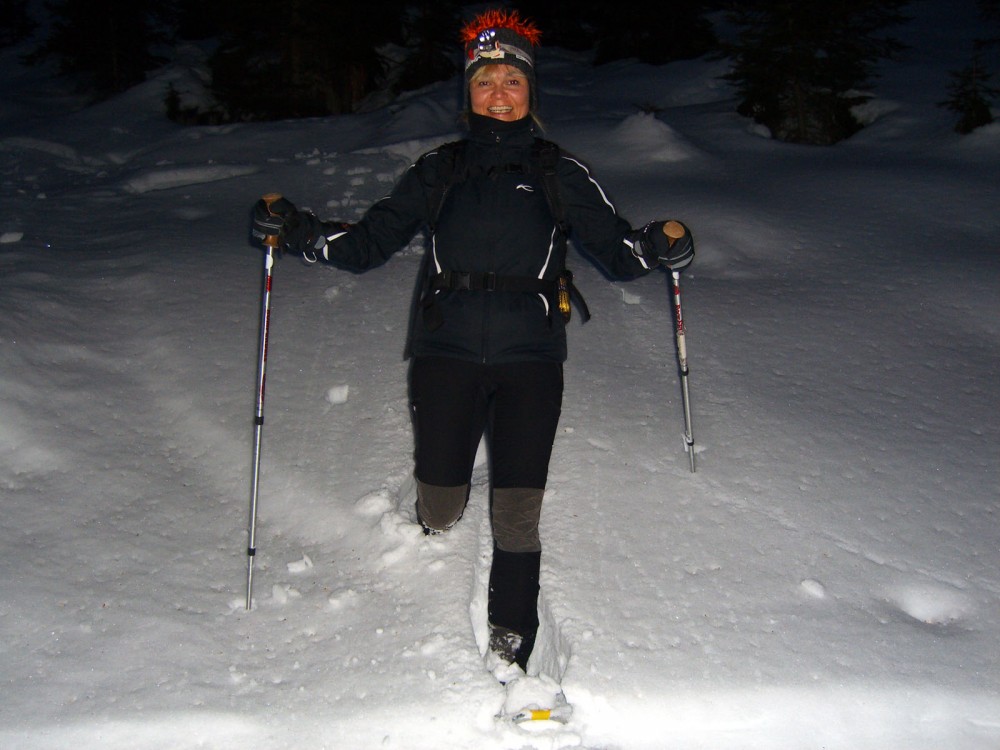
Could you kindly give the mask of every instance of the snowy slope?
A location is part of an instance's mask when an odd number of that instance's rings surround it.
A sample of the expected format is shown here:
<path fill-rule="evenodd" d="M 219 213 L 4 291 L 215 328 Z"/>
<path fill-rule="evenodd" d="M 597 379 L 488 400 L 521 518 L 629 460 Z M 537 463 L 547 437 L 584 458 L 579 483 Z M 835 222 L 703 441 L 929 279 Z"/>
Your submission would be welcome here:
<path fill-rule="evenodd" d="M 505 696 L 482 664 L 489 543 L 484 465 L 463 523 L 444 537 L 424 538 L 412 522 L 411 440 L 403 353 L 421 237 L 377 271 L 359 276 L 283 258 L 275 270 L 254 610 L 242 606 L 262 254 L 248 240 L 248 209 L 259 194 L 276 190 L 330 218 L 353 219 L 421 152 L 456 135 L 457 84 L 438 85 L 370 114 L 320 120 L 207 128 L 172 127 L 157 112 L 170 72 L 112 102 L 82 110 L 6 54 L 0 156 L 5 211 L 0 218 L 0 501 L 5 515 L 0 537 L 0 747 L 33 750 L 64 748 L 468 748 L 961 750 L 1000 747 L 1000 552 L 1000 418 L 997 407 L 1000 296 L 999 127 L 959 138 L 940 108 L 946 70 L 964 55 L 958 44 L 885 67 L 868 129 L 834 148 L 798 147 L 766 140 L 736 115 L 716 61 L 651 68 L 625 62 L 592 69 L 570 54 L 546 51 L 541 75 L 547 135 L 588 161 L 628 219 L 682 218 L 693 228 L 700 254 L 683 280 L 699 472 L 688 472 L 666 278 L 660 273 L 628 284 L 609 282 L 578 255 L 572 265 L 595 319 L 571 326 L 564 411 L 543 512 L 542 632 L 532 669 L 559 678 L 576 711 L 569 724 L 516 728 L 493 719 Z M 934 5 L 919 3 L 907 39 L 918 42 L 942 21 Z"/>

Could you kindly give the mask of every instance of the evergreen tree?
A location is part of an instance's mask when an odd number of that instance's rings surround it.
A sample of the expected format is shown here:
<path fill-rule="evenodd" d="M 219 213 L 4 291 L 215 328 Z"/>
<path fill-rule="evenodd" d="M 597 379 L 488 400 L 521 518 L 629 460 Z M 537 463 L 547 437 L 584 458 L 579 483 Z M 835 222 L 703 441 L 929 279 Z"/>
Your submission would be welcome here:
<path fill-rule="evenodd" d="M 50 57 L 57 59 L 60 73 L 82 76 L 85 81 L 84 88 L 91 90 L 99 97 L 106 97 L 125 90 L 144 80 L 146 72 L 157 66 L 160 62 L 151 51 L 153 45 L 163 37 L 156 29 L 154 20 L 160 4 L 154 0 L 56 0 L 44 4 L 53 19 L 50 36 L 27 59 L 31 62 Z"/>
<path fill-rule="evenodd" d="M 982 67 L 978 53 L 970 65 L 951 74 L 952 81 L 949 87 L 950 97 L 941 104 L 959 115 L 959 119 L 955 126 L 955 131 L 962 134 L 967 134 L 979 127 L 994 122 L 989 102 L 1000 93 L 1000 89 L 990 86 L 991 74 Z"/>
<path fill-rule="evenodd" d="M 369 0 L 363 4 L 330 2 L 326 0 L 286 0 L 277 7 L 271 0 L 227 0 L 228 11 L 220 15 L 223 31 L 220 46 L 210 60 L 213 93 L 226 110 L 229 120 L 276 119 L 329 115 L 353 111 L 361 100 L 380 83 L 385 67 L 376 49 L 389 42 L 401 43 L 400 21 L 403 6 L 401 0 Z"/>
<path fill-rule="evenodd" d="M 0 48 L 11 46 L 26 39 L 35 29 L 36 25 L 27 12 L 27 3 L 23 0 L 0 0 Z"/>
<path fill-rule="evenodd" d="M 407 11 L 402 20 L 402 28 L 406 55 L 400 66 L 400 71 L 394 82 L 394 89 L 398 91 L 417 89 L 434 82 L 448 79 L 458 72 L 461 57 L 458 40 L 459 29 L 458 4 L 456 0 L 424 0 L 420 2 L 409 2 Z"/>
<path fill-rule="evenodd" d="M 181 39 L 190 40 L 202 40 L 216 37 L 220 34 L 221 24 L 221 12 L 225 9 L 215 0 L 168 0 L 170 9 L 170 15 L 176 26 L 176 36 Z"/>
<path fill-rule="evenodd" d="M 677 60 L 696 58 L 715 48 L 716 42 L 711 25 L 704 17 L 706 3 L 700 0 L 662 0 L 655 5 L 655 12 L 650 11 L 650 6 L 642 4 L 600 2 L 594 4 L 594 13 L 588 19 L 596 32 L 595 64 L 603 64 L 617 59 L 635 58 L 644 63 L 658 65 Z"/>
<path fill-rule="evenodd" d="M 1000 51 L 1000 0 L 977 0 L 977 5 L 982 23 L 980 28 L 981 34 L 974 41 L 975 53 L 991 54 L 996 62 L 997 51 Z"/>
<path fill-rule="evenodd" d="M 993 41 L 996 42 L 997 24 L 1000 23 L 1000 1 L 996 0 L 977 0 L 977 6 L 981 16 L 985 22 L 991 25 L 994 33 Z"/>
<path fill-rule="evenodd" d="M 601 64 L 620 59 L 635 58 L 642 62 L 657 65 L 681 59 L 690 59 L 705 54 L 717 45 L 712 28 L 705 15 L 711 4 L 708 0 L 662 0 L 654 6 L 638 3 L 611 3 L 601 0 L 522 0 L 515 3 L 524 15 L 533 18 L 542 30 L 544 43 L 571 49 L 591 49 L 595 51 L 594 64 Z"/>
<path fill-rule="evenodd" d="M 595 21 L 599 11 L 599 3 L 595 0 L 519 0 L 517 7 L 523 17 L 532 19 L 542 31 L 542 44 L 578 51 L 595 49 L 598 30 Z"/>
<path fill-rule="evenodd" d="M 733 58 L 733 68 L 726 78 L 735 83 L 741 100 L 737 111 L 767 126 L 777 139 L 792 142 L 825 145 L 847 138 L 861 127 L 850 109 L 870 98 L 856 90 L 870 81 L 875 63 L 898 52 L 903 46 L 889 37 L 878 35 L 885 29 L 904 20 L 900 11 L 907 0 L 757 0 L 742 3 L 729 13 L 739 30 L 737 41 L 725 45 L 725 51 Z"/>
<path fill-rule="evenodd" d="M 988 51 L 1000 47 L 1000 34 L 997 29 L 1000 22 L 1000 11 L 997 0 L 977 0 L 982 23 L 981 29 L 988 34 L 973 41 L 974 53 L 971 63 L 961 70 L 952 72 L 948 98 L 939 104 L 958 114 L 959 118 L 955 126 L 955 131 L 962 134 L 967 134 L 979 127 L 992 123 L 994 119 L 991 109 L 991 101 L 1000 95 L 1000 90 L 990 84 L 992 73 L 988 70 L 983 58 Z"/>

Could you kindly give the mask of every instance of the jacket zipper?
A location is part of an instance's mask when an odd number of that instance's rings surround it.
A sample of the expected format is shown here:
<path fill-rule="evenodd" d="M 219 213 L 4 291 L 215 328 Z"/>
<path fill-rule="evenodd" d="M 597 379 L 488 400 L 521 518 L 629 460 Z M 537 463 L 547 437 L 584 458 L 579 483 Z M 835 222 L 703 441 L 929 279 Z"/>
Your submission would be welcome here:
<path fill-rule="evenodd" d="M 490 337 L 489 335 L 490 327 L 491 308 L 493 300 L 489 291 L 484 294 L 484 300 L 482 334 L 482 364 L 489 364 L 489 353 L 488 348 Z M 495 163 L 498 165 L 502 163 L 502 140 L 499 134 L 494 133 L 495 151 Z M 488 265 L 491 269 L 495 263 L 495 259 L 490 256 Z M 495 201 L 498 194 L 497 190 L 491 191 Z M 494 175 L 491 179 L 499 180 L 499 175 Z M 497 207 L 493 205 L 494 213 Z"/>

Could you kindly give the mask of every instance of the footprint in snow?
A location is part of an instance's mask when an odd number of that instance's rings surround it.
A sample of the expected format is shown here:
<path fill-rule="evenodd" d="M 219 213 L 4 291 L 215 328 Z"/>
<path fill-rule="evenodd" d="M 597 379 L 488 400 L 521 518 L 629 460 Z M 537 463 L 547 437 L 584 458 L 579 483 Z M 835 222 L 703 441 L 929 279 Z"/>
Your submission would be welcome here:
<path fill-rule="evenodd" d="M 380 517 L 385 513 L 392 509 L 392 504 L 387 491 L 383 489 L 380 489 L 367 494 L 360 499 L 355 503 L 355 509 L 358 514 L 367 517 Z"/>
<path fill-rule="evenodd" d="M 378 524 L 379 536 L 386 543 L 387 547 L 379 556 L 379 563 L 384 567 L 391 567 L 409 555 L 411 551 L 416 549 L 421 541 L 425 539 L 423 532 L 416 524 L 410 522 L 398 513 L 393 511 L 388 511 L 382 514 Z"/>

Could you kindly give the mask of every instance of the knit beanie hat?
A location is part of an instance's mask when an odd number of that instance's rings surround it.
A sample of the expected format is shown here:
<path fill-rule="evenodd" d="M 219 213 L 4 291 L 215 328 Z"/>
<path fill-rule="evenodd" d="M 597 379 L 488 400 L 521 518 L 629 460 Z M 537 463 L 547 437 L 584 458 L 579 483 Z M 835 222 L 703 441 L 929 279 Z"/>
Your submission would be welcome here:
<path fill-rule="evenodd" d="M 516 10 L 509 11 L 494 9 L 484 12 L 466 24 L 461 31 L 461 38 L 465 47 L 465 73 L 466 89 L 475 71 L 489 64 L 503 64 L 516 67 L 526 75 L 529 82 L 532 108 L 537 103 L 534 69 L 534 57 L 533 48 L 539 44 L 541 32 L 532 22 L 521 18 Z"/>

